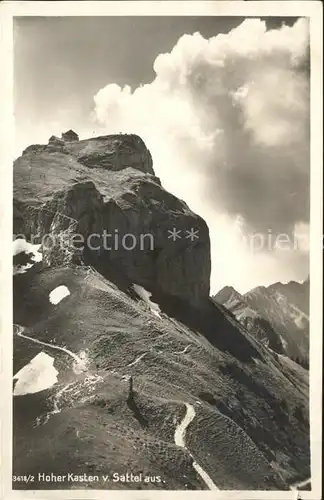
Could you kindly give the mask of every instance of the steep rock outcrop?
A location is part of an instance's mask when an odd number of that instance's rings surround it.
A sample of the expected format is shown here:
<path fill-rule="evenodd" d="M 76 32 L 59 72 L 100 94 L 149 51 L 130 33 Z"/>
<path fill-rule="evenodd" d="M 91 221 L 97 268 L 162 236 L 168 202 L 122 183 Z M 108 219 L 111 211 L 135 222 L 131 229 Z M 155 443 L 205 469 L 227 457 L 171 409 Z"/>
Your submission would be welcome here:
<path fill-rule="evenodd" d="M 132 134 L 125 134 L 123 135 L 112 135 L 69 143 L 65 143 L 65 150 L 76 157 L 77 161 L 86 167 L 93 168 L 99 167 L 114 171 L 122 170 L 128 167 L 134 168 L 140 171 L 154 175 L 152 158 L 150 153 L 142 140 L 139 136 Z"/>
<path fill-rule="evenodd" d="M 116 135 L 65 143 L 54 141 L 43 149 L 27 148 L 22 156 L 16 160 L 14 167 L 14 232 L 24 234 L 28 240 L 37 237 L 39 241 L 49 234 L 55 241 L 44 245 L 44 263 L 51 265 L 66 264 L 69 259 L 73 261 L 83 245 L 83 260 L 97 268 L 107 277 L 114 273 L 146 287 L 188 299 L 196 303 L 209 294 L 210 260 L 209 232 L 206 223 L 189 209 L 186 204 L 165 190 L 154 173 L 151 156 L 142 140 L 136 135 Z M 79 235 L 77 246 L 74 236 Z M 178 231 L 173 237 L 172 230 Z"/>

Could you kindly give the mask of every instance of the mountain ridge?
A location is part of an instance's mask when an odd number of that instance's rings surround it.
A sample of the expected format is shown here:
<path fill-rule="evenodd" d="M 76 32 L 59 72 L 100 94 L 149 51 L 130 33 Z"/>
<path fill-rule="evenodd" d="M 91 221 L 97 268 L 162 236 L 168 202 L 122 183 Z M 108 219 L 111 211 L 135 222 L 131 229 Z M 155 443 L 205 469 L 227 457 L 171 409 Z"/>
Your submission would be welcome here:
<path fill-rule="evenodd" d="M 304 366 L 308 367 L 309 361 L 308 351 L 309 347 L 309 277 L 302 283 L 291 281 L 287 283 L 276 282 L 267 287 L 259 286 L 241 295 L 233 289 L 229 295 L 227 286 L 213 297 L 234 313 L 235 317 L 252 331 L 255 324 L 255 317 L 258 317 L 261 328 L 265 333 L 264 338 L 271 343 L 268 333 L 271 331 L 272 343 L 270 347 L 280 354 L 284 353 Z M 258 334 L 257 329 L 254 329 L 254 334 Z M 235 295 L 236 301 L 232 300 Z"/>

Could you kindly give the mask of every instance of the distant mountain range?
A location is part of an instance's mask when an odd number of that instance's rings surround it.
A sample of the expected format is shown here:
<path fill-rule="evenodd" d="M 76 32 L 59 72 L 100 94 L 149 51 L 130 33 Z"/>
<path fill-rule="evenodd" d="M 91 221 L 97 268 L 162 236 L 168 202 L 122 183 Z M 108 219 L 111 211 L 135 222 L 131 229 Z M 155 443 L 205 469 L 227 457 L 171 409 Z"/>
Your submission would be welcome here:
<path fill-rule="evenodd" d="M 285 284 L 278 282 L 267 287 L 259 286 L 242 295 L 232 287 L 225 287 L 212 298 L 230 310 L 241 323 L 259 340 L 278 353 L 286 355 L 303 366 L 308 368 L 309 360 L 309 279 L 301 283 L 291 281 Z"/>

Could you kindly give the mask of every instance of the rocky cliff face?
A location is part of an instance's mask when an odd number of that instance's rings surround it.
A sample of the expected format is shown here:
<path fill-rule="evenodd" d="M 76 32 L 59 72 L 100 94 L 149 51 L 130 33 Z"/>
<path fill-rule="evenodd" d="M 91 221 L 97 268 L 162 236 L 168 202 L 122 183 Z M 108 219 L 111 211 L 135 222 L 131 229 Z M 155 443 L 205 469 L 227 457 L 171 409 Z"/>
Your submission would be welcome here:
<path fill-rule="evenodd" d="M 40 240 L 47 234 L 54 236 L 44 249 L 45 263 L 60 265 L 78 257 L 100 269 L 106 276 L 117 273 L 141 285 L 185 298 L 195 303 L 209 294 L 210 259 L 209 235 L 207 226 L 203 220 L 191 211 L 185 203 L 163 189 L 159 180 L 154 174 L 151 155 L 140 138 L 134 135 L 119 135 L 72 142 L 51 140 L 47 146 L 32 146 L 26 149 L 21 157 L 16 160 L 14 167 L 14 232 L 26 235 L 27 239 L 37 236 Z M 83 252 L 71 244 L 74 234 L 81 235 L 85 243 Z M 170 231 L 176 231 L 174 239 Z M 194 231 L 194 236 L 190 238 L 190 231 Z"/>

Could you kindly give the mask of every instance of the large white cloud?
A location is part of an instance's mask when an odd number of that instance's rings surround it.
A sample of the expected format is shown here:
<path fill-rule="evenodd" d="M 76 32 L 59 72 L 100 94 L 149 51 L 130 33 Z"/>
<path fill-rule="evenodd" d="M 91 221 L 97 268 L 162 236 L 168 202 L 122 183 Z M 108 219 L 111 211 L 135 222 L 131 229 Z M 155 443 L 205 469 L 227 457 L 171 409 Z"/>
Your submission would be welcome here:
<path fill-rule="evenodd" d="M 232 283 L 242 290 L 260 283 L 269 283 L 276 279 L 301 278 L 307 271 L 307 252 L 302 249 L 281 250 L 265 248 L 263 252 L 254 253 L 242 243 L 241 231 L 235 221 L 239 218 L 246 234 L 288 233 L 292 238 L 296 224 L 309 222 L 309 66 L 308 22 L 303 19 L 298 20 L 293 26 L 267 31 L 265 22 L 258 19 L 248 19 L 229 33 L 206 39 L 198 33 L 182 36 L 170 53 L 158 55 L 154 63 L 155 81 L 134 89 L 109 83 L 94 96 L 96 119 L 107 132 L 134 132 L 141 135 L 152 152 L 155 170 L 162 180 L 165 187 L 186 200 L 189 205 L 206 219 L 211 232 L 213 267 L 212 289 Z"/>

